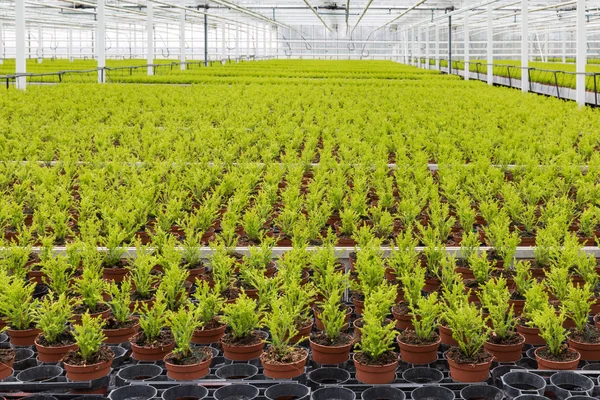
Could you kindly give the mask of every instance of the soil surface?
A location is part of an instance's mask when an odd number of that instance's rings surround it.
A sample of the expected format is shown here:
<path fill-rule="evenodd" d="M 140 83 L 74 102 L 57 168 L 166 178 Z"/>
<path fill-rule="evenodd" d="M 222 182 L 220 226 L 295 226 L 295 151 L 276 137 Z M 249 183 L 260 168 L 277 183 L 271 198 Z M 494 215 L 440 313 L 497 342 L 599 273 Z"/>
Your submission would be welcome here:
<path fill-rule="evenodd" d="M 399 315 L 409 315 L 410 313 L 409 303 L 404 301 L 403 301 L 393 307 L 393 312 Z"/>
<path fill-rule="evenodd" d="M 195 348 L 191 349 L 190 355 L 186 357 L 181 354 L 171 353 L 165 358 L 165 361 L 171 364 L 180 365 L 196 365 L 208 360 L 212 359 L 212 354 L 211 350 L 207 346 L 202 348 Z"/>
<path fill-rule="evenodd" d="M 140 333 L 134 337 L 134 342 L 137 346 L 149 348 L 164 347 L 170 345 L 174 343 L 174 339 L 171 331 L 163 330 L 160 334 L 158 338 L 151 342 L 147 340 L 143 332 Z"/>
<path fill-rule="evenodd" d="M 482 349 L 473 357 L 469 357 L 465 356 L 463 352 L 457 347 L 451 347 L 447 354 L 447 358 L 451 359 L 458 364 L 479 364 L 486 363 L 492 360 L 493 356 L 487 352 Z"/>
<path fill-rule="evenodd" d="M 600 330 L 595 326 L 587 325 L 583 331 L 572 330 L 569 337 L 571 340 L 581 343 L 596 344 L 600 343 Z"/>
<path fill-rule="evenodd" d="M 223 326 L 224 325 L 217 320 L 213 318 L 212 320 L 205 324 L 200 328 L 196 329 L 197 331 L 201 331 L 208 330 L 217 329 Z"/>
<path fill-rule="evenodd" d="M 72 365 L 79 366 L 83 366 L 105 362 L 110 361 L 114 358 L 114 354 L 112 350 L 107 346 L 102 346 L 98 352 L 93 356 L 87 360 L 80 356 L 78 352 L 71 350 L 63 357 L 62 361 L 67 364 Z"/>
<path fill-rule="evenodd" d="M 435 343 L 439 340 L 439 336 L 437 333 L 433 332 L 429 338 L 422 338 L 418 336 L 414 330 L 406 330 L 401 333 L 399 338 L 401 342 L 412 345 L 430 345 Z"/>
<path fill-rule="evenodd" d="M 73 313 L 76 314 L 85 314 L 86 312 L 93 313 L 101 313 L 106 311 L 110 308 L 107 304 L 101 303 L 97 303 L 94 309 L 93 310 L 89 309 L 86 305 L 82 304 L 75 305 L 73 308 Z"/>
<path fill-rule="evenodd" d="M 14 360 L 15 354 L 15 350 L 8 348 L 4 349 L 0 349 L 0 364 L 4 364 L 4 365 L 9 363 Z"/>
<path fill-rule="evenodd" d="M 261 355 L 261 359 L 271 364 L 293 364 L 303 360 L 307 357 L 308 353 L 307 349 L 295 347 L 285 354 L 281 355 L 274 351 L 272 347 L 270 347 Z"/>
<path fill-rule="evenodd" d="M 524 299 L 526 298 L 517 292 L 515 291 L 511 293 L 511 300 L 526 300 Z"/>
<path fill-rule="evenodd" d="M 189 263 L 185 261 L 180 262 L 180 266 L 184 268 L 189 270 L 202 268 L 203 267 L 205 266 L 203 262 L 202 261 L 198 261 L 192 264 Z"/>
<path fill-rule="evenodd" d="M 319 332 L 317 333 L 311 334 L 310 340 L 319 345 L 333 347 L 345 346 L 353 342 L 354 338 L 350 334 L 342 333 L 332 340 L 327 336 L 325 332 Z"/>
<path fill-rule="evenodd" d="M 127 267 L 129 264 L 128 260 L 122 259 L 115 265 L 107 265 L 104 260 L 102 263 L 102 267 L 104 268 L 119 269 Z"/>
<path fill-rule="evenodd" d="M 579 356 L 579 353 L 574 350 L 570 349 L 567 345 L 562 345 L 559 355 L 553 355 L 547 348 L 537 351 L 538 356 L 544 359 L 549 361 L 560 362 L 567 362 L 576 360 Z"/>
<path fill-rule="evenodd" d="M 56 341 L 52 343 L 48 342 L 44 334 L 41 334 L 37 339 L 38 344 L 44 347 L 59 347 L 71 345 L 75 343 L 74 337 L 71 332 L 67 331 L 62 333 L 57 337 Z"/>
<path fill-rule="evenodd" d="M 398 361 L 398 355 L 392 351 L 388 351 L 379 356 L 378 358 L 374 359 L 368 356 L 363 352 L 355 354 L 355 358 L 359 363 L 369 365 L 388 365 Z"/>
<path fill-rule="evenodd" d="M 488 337 L 488 341 L 493 344 L 502 345 L 514 345 L 522 343 L 524 341 L 523 337 L 514 332 L 509 332 L 506 338 L 502 338 L 492 332 Z"/>
<path fill-rule="evenodd" d="M 155 291 L 151 291 L 147 296 L 143 296 L 139 293 L 137 291 L 133 291 L 135 292 L 132 292 L 130 297 L 131 301 L 135 301 L 150 300 L 153 298 L 154 298 Z"/>
<path fill-rule="evenodd" d="M 231 346 L 249 346 L 256 345 L 262 342 L 266 339 L 266 333 L 259 331 L 254 331 L 249 335 L 242 338 L 234 339 L 230 332 L 226 334 L 222 337 L 223 344 L 224 343 Z"/>
<path fill-rule="evenodd" d="M 111 330 L 130 328 L 134 326 L 134 325 L 139 322 L 130 318 L 127 322 L 122 323 L 118 322 L 114 317 L 111 317 L 106 320 L 104 325 L 104 329 Z"/>

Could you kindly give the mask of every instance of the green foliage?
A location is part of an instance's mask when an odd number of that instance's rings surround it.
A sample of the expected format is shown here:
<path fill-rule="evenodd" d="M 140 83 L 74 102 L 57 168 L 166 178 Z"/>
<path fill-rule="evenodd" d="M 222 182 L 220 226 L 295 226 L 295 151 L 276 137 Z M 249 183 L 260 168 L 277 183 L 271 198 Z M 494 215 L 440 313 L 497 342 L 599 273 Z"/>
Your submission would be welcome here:
<path fill-rule="evenodd" d="M 403 284 L 404 296 L 410 307 L 415 307 L 421 297 L 421 293 L 425 285 L 425 272 L 424 268 L 417 266 L 412 272 L 408 272 L 399 278 Z"/>
<path fill-rule="evenodd" d="M 480 254 L 474 253 L 468 260 L 469 265 L 478 284 L 479 285 L 484 285 L 489 279 L 492 267 L 488 259 L 486 251 L 482 251 Z"/>
<path fill-rule="evenodd" d="M 171 311 L 168 311 L 166 321 L 174 337 L 176 345 L 173 352 L 177 354 L 181 354 L 184 357 L 189 357 L 191 353 L 191 340 L 195 331 L 200 325 L 197 314 L 197 309 L 203 306 L 196 306 L 188 302 L 187 307 L 183 306 L 175 312 Z"/>
<path fill-rule="evenodd" d="M 524 294 L 525 300 L 525 304 L 523 309 L 522 316 L 532 322 L 534 316 L 537 311 L 542 310 L 549 307 L 549 297 L 545 289 L 544 284 L 533 281 L 530 287 Z"/>
<path fill-rule="evenodd" d="M 135 291 L 143 298 L 149 298 L 151 293 L 153 290 L 153 285 L 157 282 L 157 277 L 152 274 L 152 270 L 158 262 L 156 258 L 151 255 L 147 250 L 142 247 L 138 247 L 136 257 L 128 268 L 131 279 L 135 287 Z"/>
<path fill-rule="evenodd" d="M 539 334 L 546 342 L 546 347 L 552 355 L 557 356 L 561 354 L 563 344 L 567 338 L 567 331 L 563 326 L 566 316 L 563 312 L 558 313 L 551 307 L 546 307 L 539 310 L 533 315 L 533 324 L 541 330 Z"/>
<path fill-rule="evenodd" d="M 563 303 L 563 310 L 575 323 L 577 331 L 583 332 L 588 323 L 588 318 L 591 312 L 591 308 L 594 301 L 593 297 L 594 293 L 590 285 L 586 284 L 581 287 L 575 287 L 571 286 L 567 295 Z"/>
<path fill-rule="evenodd" d="M 164 293 L 167 306 L 167 309 L 173 311 L 179 309 L 187 301 L 188 295 L 185 286 L 186 279 L 189 275 L 188 271 L 178 265 L 173 265 L 165 271 L 158 289 Z"/>
<path fill-rule="evenodd" d="M 146 303 L 142 303 L 141 307 L 136 306 L 136 310 L 140 313 L 139 320 L 141 330 L 144 334 L 145 339 L 147 343 L 153 343 L 160 336 L 161 330 L 166 326 L 166 320 L 167 304 L 165 300 L 164 294 L 162 291 L 158 291 L 153 305 L 150 306 Z"/>
<path fill-rule="evenodd" d="M 66 257 L 60 255 L 56 257 L 49 257 L 42 261 L 41 271 L 44 275 L 44 283 L 47 284 L 51 291 L 57 296 L 66 293 L 70 290 L 71 281 L 76 271 L 74 267 L 70 265 Z"/>
<path fill-rule="evenodd" d="M 545 283 L 547 290 L 555 296 L 558 300 L 563 301 L 565 300 L 572 286 L 570 275 L 568 268 L 556 266 L 552 266 L 546 274 Z"/>
<path fill-rule="evenodd" d="M 33 283 L 27 283 L 14 275 L 10 280 L 9 285 L 0 292 L 0 312 L 7 317 L 13 329 L 24 330 L 32 328 L 35 321 L 35 311 L 37 307 L 37 302 L 33 300 L 32 296 L 36 285 Z"/>
<path fill-rule="evenodd" d="M 107 291 L 111 298 L 108 304 L 110 306 L 112 314 L 116 320 L 118 322 L 122 324 L 128 322 L 131 317 L 130 305 L 131 301 L 130 297 L 131 287 L 131 281 L 127 279 L 122 281 L 120 286 L 113 282 L 107 284 Z"/>
<path fill-rule="evenodd" d="M 322 310 L 319 316 L 323 324 L 325 334 L 332 343 L 340 335 L 347 324 L 345 319 L 346 317 L 346 309 L 340 306 L 340 299 L 342 295 L 342 291 L 341 290 L 331 293 L 331 296 L 319 304 L 319 306 Z"/>
<path fill-rule="evenodd" d="M 431 339 L 437 327 L 437 319 L 443 306 L 438 300 L 438 296 L 437 292 L 433 292 L 427 297 L 420 297 L 416 304 L 416 307 L 411 307 L 411 312 L 413 315 L 412 322 L 416 335 L 420 338 L 426 340 Z"/>
<path fill-rule="evenodd" d="M 445 316 L 447 322 L 453 333 L 453 337 L 458 343 L 460 349 L 466 358 L 475 358 L 482 348 L 487 338 L 489 329 L 486 325 L 482 316 L 482 312 L 473 305 L 469 304 L 464 304 L 452 309 L 448 310 Z"/>
<path fill-rule="evenodd" d="M 34 309 L 33 314 L 37 329 L 41 330 L 47 342 L 53 344 L 57 342 L 58 336 L 65 332 L 72 316 L 72 308 L 75 302 L 63 293 L 53 300 L 53 296 L 48 296 L 38 303 L 38 307 Z"/>
<path fill-rule="evenodd" d="M 501 339 L 506 339 L 513 331 L 516 324 L 513 307 L 508 304 L 511 296 L 507 286 L 507 281 L 503 278 L 498 278 L 487 282 L 483 288 L 481 296 L 482 306 L 489 312 L 489 320 L 491 321 L 494 333 Z"/>
<path fill-rule="evenodd" d="M 280 297 L 275 300 L 271 307 L 271 311 L 264 316 L 263 321 L 264 326 L 268 328 L 270 335 L 268 342 L 270 345 L 270 350 L 275 352 L 279 357 L 283 357 L 290 352 L 293 346 L 290 342 L 290 338 L 292 338 L 298 334 L 296 323 L 296 316 L 293 312 L 293 308 L 285 305 L 285 298 Z"/>
<path fill-rule="evenodd" d="M 257 302 L 243 293 L 236 299 L 235 303 L 225 305 L 223 312 L 222 321 L 231 328 L 231 333 L 234 339 L 239 339 L 247 337 L 256 329 L 260 326 L 260 317 L 257 311 Z"/>
<path fill-rule="evenodd" d="M 515 262 L 514 266 L 516 271 L 514 280 L 515 284 L 515 292 L 522 296 L 525 294 L 532 284 L 531 263 L 527 261 L 522 261 L 520 260 Z"/>
<path fill-rule="evenodd" d="M 79 348 L 78 353 L 85 361 L 92 361 L 94 356 L 100 351 L 102 344 L 105 339 L 103 332 L 103 326 L 104 322 L 102 317 L 92 318 L 88 313 L 82 314 L 82 321 L 81 325 L 75 325 L 73 334 L 75 341 Z"/>
<path fill-rule="evenodd" d="M 197 314 L 199 321 L 202 326 L 214 320 L 221 310 L 225 301 L 218 290 L 211 289 L 209 284 L 207 281 L 203 281 L 196 279 L 196 291 L 193 295 L 198 305 Z"/>
<path fill-rule="evenodd" d="M 91 268 L 86 268 L 83 272 L 82 276 L 75 281 L 75 290 L 77 294 L 81 296 L 82 302 L 87 309 L 89 311 L 93 313 L 97 310 L 98 305 L 103 303 L 103 299 L 102 294 L 104 290 L 105 286 L 104 282 L 99 274 Z"/>
<path fill-rule="evenodd" d="M 364 323 L 362 328 L 360 328 L 361 334 L 360 340 L 356 345 L 360 352 L 364 353 L 370 360 L 375 361 L 382 355 L 387 352 L 392 350 L 392 345 L 396 335 L 394 328 L 396 323 L 392 322 L 382 324 L 382 322 L 376 305 L 366 305 L 362 315 Z"/>

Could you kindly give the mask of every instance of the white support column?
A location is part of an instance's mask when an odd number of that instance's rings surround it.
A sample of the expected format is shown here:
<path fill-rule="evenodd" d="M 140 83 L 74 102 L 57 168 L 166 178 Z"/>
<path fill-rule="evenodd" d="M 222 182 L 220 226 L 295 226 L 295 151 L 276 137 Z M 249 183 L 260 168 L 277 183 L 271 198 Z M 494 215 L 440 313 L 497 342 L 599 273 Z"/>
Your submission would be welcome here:
<path fill-rule="evenodd" d="M 221 60 L 225 60 L 226 58 L 226 28 L 227 30 L 226 23 L 222 21 L 221 26 L 222 35 L 221 40 Z"/>
<path fill-rule="evenodd" d="M 249 59 L 250 51 L 250 39 L 251 33 L 250 26 L 246 26 L 246 48 L 245 55 L 247 60 Z"/>
<path fill-rule="evenodd" d="M 1 66 L 4 62 L 4 51 L 3 32 L 3 24 L 0 20 L 0 64 Z"/>
<path fill-rule="evenodd" d="M 269 25 L 269 34 L 268 47 L 267 56 L 272 56 L 273 51 L 272 53 L 273 35 L 273 27 Z"/>
<path fill-rule="evenodd" d="M 431 27 L 430 25 L 426 25 L 425 30 L 426 28 L 425 37 L 425 67 L 426 69 L 430 69 L 430 37 Z"/>
<path fill-rule="evenodd" d="M 576 70 L 577 74 L 576 79 L 576 101 L 581 106 L 585 105 L 586 92 L 585 87 L 585 72 L 587 60 L 587 40 L 585 8 L 585 0 L 577 0 L 576 23 Z"/>
<path fill-rule="evenodd" d="M 96 52 L 98 72 L 98 82 L 103 83 L 105 82 L 103 69 L 106 65 L 105 42 L 105 31 L 106 27 L 105 22 L 105 0 L 98 0 L 96 14 L 97 18 L 96 31 L 97 42 L 96 47 Z"/>
<path fill-rule="evenodd" d="M 413 51 L 412 47 L 413 35 L 413 30 L 414 29 L 410 28 L 407 31 L 407 48 L 408 64 L 411 65 L 413 64 Z"/>
<path fill-rule="evenodd" d="M 115 38 L 116 56 L 118 59 L 120 56 L 120 41 L 119 26 L 117 21 L 116 23 Z"/>
<path fill-rule="evenodd" d="M 439 60 L 439 40 L 440 30 L 439 30 L 437 25 L 434 25 L 435 46 L 434 50 L 435 66 L 435 70 L 439 70 L 440 65 Z"/>
<path fill-rule="evenodd" d="M 147 31 L 147 64 L 153 64 L 154 60 L 154 46 L 153 42 L 154 36 L 153 10 L 153 3 L 148 1 L 147 8 L 147 23 L 146 27 Z M 148 66 L 147 75 L 152 76 L 154 72 L 152 66 Z"/>
<path fill-rule="evenodd" d="M 235 37 L 235 52 L 236 62 L 239 62 L 240 55 L 239 46 L 240 46 L 239 35 L 240 34 L 239 23 L 236 22 L 235 28 L 236 26 Z"/>
<path fill-rule="evenodd" d="M 545 40 L 545 47 L 544 45 L 546 57 L 546 62 L 550 62 L 550 57 L 549 40 L 549 36 L 550 32 L 549 29 L 547 29 L 544 36 Z"/>
<path fill-rule="evenodd" d="M 38 39 L 38 46 L 36 54 L 37 58 L 37 61 L 40 65 L 43 61 L 43 30 L 41 25 L 38 25 L 38 29 L 37 33 Z"/>
<path fill-rule="evenodd" d="M 488 85 L 493 85 L 493 21 L 492 17 L 493 11 L 493 3 L 487 5 L 487 81 Z"/>
<path fill-rule="evenodd" d="M 470 40 L 469 17 L 469 13 L 468 10 L 465 14 L 464 25 L 464 80 L 470 80 Z"/>
<path fill-rule="evenodd" d="M 255 29 L 255 34 L 254 53 L 255 61 L 259 54 L 258 48 L 259 40 L 258 35 L 259 31 L 258 26 L 256 26 Z"/>
<path fill-rule="evenodd" d="M 528 0 L 521 0 L 522 17 L 521 26 L 521 90 L 524 92 L 528 92 L 529 88 L 529 77 L 528 68 L 529 56 L 528 52 L 529 52 L 528 11 Z"/>
<path fill-rule="evenodd" d="M 15 23 L 16 45 L 16 74 L 26 73 L 26 59 L 25 55 L 26 51 L 25 47 L 26 45 L 25 12 L 25 1 L 15 1 Z M 17 89 L 26 90 L 26 77 L 16 77 L 16 85 Z"/>
<path fill-rule="evenodd" d="M 186 19 L 186 9 L 180 9 L 179 21 L 180 41 L 179 45 L 180 49 L 180 68 L 182 71 L 187 69 L 185 64 L 186 60 L 185 37 L 186 29 L 185 25 Z M 185 0 L 181 0 L 182 7 L 185 7 Z"/>
<path fill-rule="evenodd" d="M 73 60 L 73 33 L 72 28 L 69 28 L 68 31 L 68 50 L 67 48 L 69 62 L 72 62 Z"/>
<path fill-rule="evenodd" d="M 263 55 L 265 58 L 268 54 L 267 53 L 267 36 L 266 31 L 263 30 Z"/>
<path fill-rule="evenodd" d="M 409 39 L 409 32 L 406 30 L 404 30 L 403 33 L 404 57 L 404 64 L 408 64 L 409 62 L 409 43 L 408 45 Z"/>
<path fill-rule="evenodd" d="M 561 31 L 562 43 L 562 62 L 565 63 L 566 63 L 566 40 L 568 33 L 566 30 L 562 32 Z"/>
<path fill-rule="evenodd" d="M 417 55 L 417 67 L 420 68 L 421 66 L 421 30 L 420 26 L 416 26 L 418 27 L 415 27 L 416 37 L 416 43 L 417 47 L 416 51 Z"/>

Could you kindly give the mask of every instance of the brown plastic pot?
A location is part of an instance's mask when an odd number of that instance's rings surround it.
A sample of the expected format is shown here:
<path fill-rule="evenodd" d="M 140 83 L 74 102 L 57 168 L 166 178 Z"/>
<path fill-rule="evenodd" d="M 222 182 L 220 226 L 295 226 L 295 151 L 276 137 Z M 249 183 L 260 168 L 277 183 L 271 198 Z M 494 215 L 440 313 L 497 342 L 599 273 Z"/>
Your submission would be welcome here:
<path fill-rule="evenodd" d="M 252 345 L 244 346 L 240 346 L 230 345 L 223 342 L 222 337 L 220 341 L 223 348 L 225 358 L 234 361 L 248 361 L 260 357 L 265 345 L 264 341 L 260 341 L 262 342 Z M 264 339 L 266 339 L 267 334 L 263 332 Z"/>
<path fill-rule="evenodd" d="M 98 318 L 99 317 L 104 320 L 105 320 L 110 316 L 110 312 L 111 312 L 110 308 L 107 308 L 107 310 L 101 312 L 93 313 L 89 313 L 90 317 L 94 318 Z M 80 325 L 82 320 L 82 315 L 84 314 L 74 314 L 72 318 L 73 324 L 76 325 Z"/>
<path fill-rule="evenodd" d="M 525 300 L 509 300 L 509 306 L 511 306 L 512 304 L 514 315 L 517 317 L 521 316 L 522 313 L 524 308 L 525 302 Z"/>
<path fill-rule="evenodd" d="M 210 366 L 212 359 L 212 352 L 209 359 L 197 364 L 185 365 L 178 365 L 170 363 L 166 361 L 167 357 L 172 353 L 169 353 L 164 359 L 165 367 L 167 371 L 167 376 L 172 379 L 180 381 L 181 380 L 193 380 L 202 378 L 208 374 L 210 370 Z"/>
<path fill-rule="evenodd" d="M 442 343 L 449 346 L 458 346 L 458 342 L 453 338 L 453 333 L 451 329 L 450 328 L 443 325 L 438 326 L 440 338 Z"/>
<path fill-rule="evenodd" d="M 461 364 L 457 363 L 448 357 L 447 359 L 449 366 L 451 378 L 459 382 L 482 382 L 488 379 L 493 358 L 486 363 L 472 364 Z"/>
<path fill-rule="evenodd" d="M 205 273 L 206 269 L 207 268 L 203 266 L 203 267 L 191 269 L 188 270 L 189 275 L 186 279 L 187 282 L 194 284 L 196 280 L 196 278 L 200 279 L 200 276 Z"/>
<path fill-rule="evenodd" d="M 428 345 L 416 345 L 403 342 L 399 339 L 401 335 L 397 335 L 397 340 L 400 350 L 400 359 L 410 364 L 429 364 L 433 362 L 437 359 L 437 352 L 441 339 L 438 337 L 436 342 Z"/>
<path fill-rule="evenodd" d="M 281 363 L 271 363 L 267 361 L 263 357 L 265 353 L 261 353 L 260 359 L 263 369 L 264 375 L 270 378 L 275 379 L 289 379 L 297 377 L 304 373 L 305 367 L 308 357 L 308 351 L 302 349 L 305 353 L 304 357 L 300 360 L 294 363 L 283 364 Z"/>
<path fill-rule="evenodd" d="M 396 376 L 396 370 L 398 365 L 398 361 L 385 365 L 369 365 L 360 363 L 356 359 L 356 355 L 354 355 L 353 359 L 356 371 L 356 379 L 360 382 L 367 384 L 387 384 L 393 382 Z"/>
<path fill-rule="evenodd" d="M 67 378 L 72 381 L 88 381 L 104 377 L 110 373 L 112 363 L 112 359 L 104 362 L 82 366 L 76 365 L 71 365 L 67 363 L 63 363 Z"/>
<path fill-rule="evenodd" d="M 4 364 L 0 364 L 0 380 L 2 380 L 12 375 L 13 371 L 12 366 L 13 368 L 15 357 L 15 352 L 13 351 L 12 359 L 8 362 Z"/>
<path fill-rule="evenodd" d="M 320 314 L 313 310 L 314 314 L 315 324 L 318 330 L 324 330 L 324 326 L 320 318 Z M 351 307 L 348 307 L 345 318 L 346 325 L 344 326 L 342 330 L 344 330 L 348 329 L 350 320 L 351 319 L 352 309 Z"/>
<path fill-rule="evenodd" d="M 413 315 L 409 313 L 409 314 L 402 315 L 398 313 L 395 312 L 393 308 L 392 309 L 392 313 L 396 322 L 396 328 L 400 330 L 414 330 L 414 325 L 413 327 L 412 321 Z"/>
<path fill-rule="evenodd" d="M 333 365 L 340 364 L 348 360 L 350 351 L 354 343 L 353 339 L 347 345 L 337 346 L 326 346 L 318 344 L 310 340 L 311 356 L 312 360 L 321 365 Z"/>
<path fill-rule="evenodd" d="M 219 342 L 224 333 L 226 329 L 226 325 L 224 324 L 217 328 L 204 330 L 205 329 L 196 329 L 193 334 L 191 342 L 197 344 L 210 344 Z"/>
<path fill-rule="evenodd" d="M 535 350 L 534 354 L 536 358 L 538 365 L 538 370 L 573 370 L 577 369 L 578 364 L 581 358 L 581 356 L 578 352 L 578 356 L 576 360 L 564 362 L 554 361 L 548 360 L 539 356 L 540 351 L 546 348 L 545 345 L 544 347 L 540 347 Z"/>
<path fill-rule="evenodd" d="M 351 299 L 354 307 L 354 311 L 356 315 L 362 315 L 362 314 L 364 307 L 364 301 L 360 300 L 354 296 L 353 295 Z"/>
<path fill-rule="evenodd" d="M 104 280 L 116 282 L 122 282 L 130 271 L 126 268 L 122 267 L 120 268 L 104 268 L 102 277 Z"/>
<path fill-rule="evenodd" d="M 107 344 L 120 344 L 128 341 L 132 337 L 138 333 L 140 325 L 139 324 L 139 318 L 133 316 L 131 320 L 135 321 L 134 325 L 130 327 L 117 329 L 103 329 L 103 332 L 106 338 L 103 342 Z"/>
<path fill-rule="evenodd" d="M 291 344 L 292 343 L 295 343 L 299 341 L 303 338 L 308 338 L 312 329 L 314 325 L 314 321 L 315 320 L 311 319 L 309 324 L 299 329 L 297 334 L 289 340 Z"/>
<path fill-rule="evenodd" d="M 436 292 L 440 289 L 441 283 L 440 279 L 434 278 L 429 278 L 425 280 L 425 284 L 422 290 L 428 293 Z"/>
<path fill-rule="evenodd" d="M 581 359 L 587 361 L 600 361 L 600 343 L 586 343 L 575 341 L 568 337 L 567 341 L 570 348 L 576 351 L 580 354 Z"/>
<path fill-rule="evenodd" d="M 140 361 L 146 361 L 151 362 L 163 360 L 165 356 L 173 350 L 175 346 L 174 342 L 168 345 L 156 347 L 140 346 L 134 343 L 140 333 L 137 334 L 128 340 L 130 344 L 132 352 L 132 356 L 135 360 Z"/>
<path fill-rule="evenodd" d="M 484 344 L 484 349 L 488 352 L 492 354 L 498 362 L 516 362 L 521 358 L 522 354 L 523 347 L 525 343 L 525 338 L 522 334 L 518 334 L 521 339 L 519 343 L 510 345 L 502 345 L 493 343 L 486 341 Z"/>
<path fill-rule="evenodd" d="M 14 346 L 33 346 L 37 337 L 41 332 L 41 331 L 37 329 L 17 330 L 11 329 L 7 329 L 7 333 L 10 339 L 10 343 Z"/>
<path fill-rule="evenodd" d="M 516 328 L 517 332 L 525 337 L 525 343 L 533 345 L 545 345 L 546 343 L 544 339 L 539 335 L 539 329 L 534 327 L 530 327 L 522 325 L 519 323 L 517 323 Z"/>
<path fill-rule="evenodd" d="M 57 363 L 63 358 L 65 354 L 71 350 L 78 350 L 78 345 L 74 343 L 70 345 L 62 346 L 43 346 L 38 343 L 39 335 L 35 340 L 35 345 L 38 355 L 37 357 L 40 362 L 49 363 Z"/>

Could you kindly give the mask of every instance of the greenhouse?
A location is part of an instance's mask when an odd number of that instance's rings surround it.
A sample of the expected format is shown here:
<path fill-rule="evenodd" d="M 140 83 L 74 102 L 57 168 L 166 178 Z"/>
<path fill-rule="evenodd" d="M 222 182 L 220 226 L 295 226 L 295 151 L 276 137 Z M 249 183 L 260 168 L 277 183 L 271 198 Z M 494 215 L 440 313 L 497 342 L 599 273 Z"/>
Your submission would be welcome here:
<path fill-rule="evenodd" d="M 0 0 L 0 243 L 0 398 L 150 400 L 578 400 L 600 398 L 600 92 L 600 0 L 339 0 Z"/>

